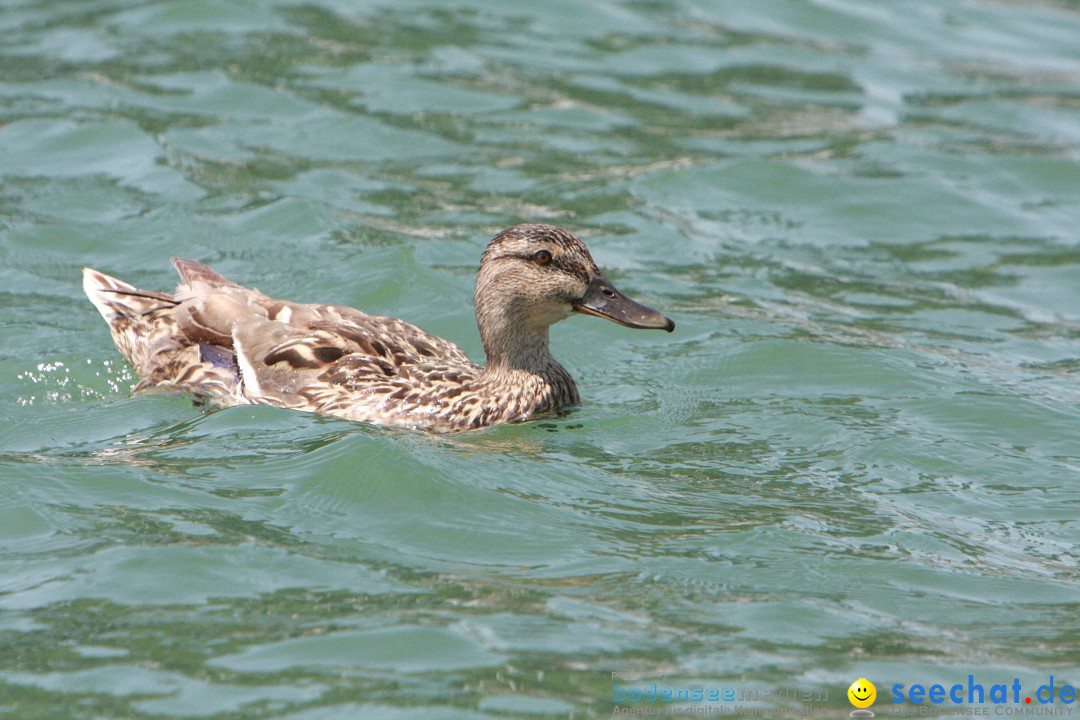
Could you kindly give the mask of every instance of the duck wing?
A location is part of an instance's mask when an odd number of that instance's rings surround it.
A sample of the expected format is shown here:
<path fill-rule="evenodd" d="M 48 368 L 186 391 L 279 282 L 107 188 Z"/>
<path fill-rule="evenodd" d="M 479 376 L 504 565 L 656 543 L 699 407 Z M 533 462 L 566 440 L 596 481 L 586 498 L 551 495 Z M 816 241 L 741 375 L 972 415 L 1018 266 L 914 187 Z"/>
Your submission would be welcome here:
<path fill-rule="evenodd" d="M 173 258 L 182 281 L 174 297 L 179 302 L 173 313 L 181 335 L 200 346 L 204 362 L 221 354 L 207 348 L 218 348 L 234 357 L 245 397 L 252 402 L 300 408 L 354 417 L 363 416 L 362 408 L 388 399 L 399 403 L 419 388 L 438 386 L 474 378 L 480 371 L 456 345 L 397 318 L 372 316 L 346 306 L 297 303 L 270 298 L 257 290 L 241 287 L 199 262 Z"/>
<path fill-rule="evenodd" d="M 306 321 L 300 324 L 251 315 L 237 322 L 233 329 L 233 347 L 247 396 L 251 401 L 328 413 L 360 420 L 375 420 L 386 403 L 394 403 L 399 410 L 426 402 L 437 402 L 438 390 L 476 379 L 482 371 L 455 345 L 396 318 L 369 316 L 352 309 L 338 306 L 301 306 Z"/>

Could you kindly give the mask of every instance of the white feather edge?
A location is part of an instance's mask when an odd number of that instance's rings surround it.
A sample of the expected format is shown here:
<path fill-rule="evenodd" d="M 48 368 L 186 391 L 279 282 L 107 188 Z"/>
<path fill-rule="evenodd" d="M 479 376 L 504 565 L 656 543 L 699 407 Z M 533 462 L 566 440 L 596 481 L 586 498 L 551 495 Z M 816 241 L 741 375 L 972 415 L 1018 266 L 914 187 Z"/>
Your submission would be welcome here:
<path fill-rule="evenodd" d="M 102 293 L 108 290 L 117 288 L 117 284 L 121 287 L 127 285 L 91 268 L 83 268 L 83 289 L 88 298 L 106 321 L 110 323 L 118 317 L 118 313 L 106 300 Z"/>
<path fill-rule="evenodd" d="M 237 335 L 234 330 L 232 337 L 242 385 L 242 394 L 250 399 L 250 398 L 262 396 L 262 391 L 257 378 L 257 375 Z"/>

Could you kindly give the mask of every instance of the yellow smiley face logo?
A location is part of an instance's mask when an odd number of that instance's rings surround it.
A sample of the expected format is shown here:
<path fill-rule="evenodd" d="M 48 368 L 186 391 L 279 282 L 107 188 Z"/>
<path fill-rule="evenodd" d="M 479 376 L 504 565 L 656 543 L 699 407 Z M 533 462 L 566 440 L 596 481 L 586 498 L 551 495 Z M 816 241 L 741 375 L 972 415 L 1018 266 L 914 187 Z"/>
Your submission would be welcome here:
<path fill-rule="evenodd" d="M 851 704 L 857 708 L 866 708 L 873 704 L 876 699 L 876 688 L 872 683 L 864 678 L 859 678 L 848 689 L 848 697 Z"/>

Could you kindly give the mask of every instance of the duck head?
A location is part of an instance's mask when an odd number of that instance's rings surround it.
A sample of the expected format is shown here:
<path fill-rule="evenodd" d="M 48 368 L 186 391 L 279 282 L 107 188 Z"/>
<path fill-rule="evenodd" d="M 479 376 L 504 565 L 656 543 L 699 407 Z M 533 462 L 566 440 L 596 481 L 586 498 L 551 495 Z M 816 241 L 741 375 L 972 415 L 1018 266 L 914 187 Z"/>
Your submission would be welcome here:
<path fill-rule="evenodd" d="M 497 328 L 504 332 L 514 328 L 518 333 L 542 331 L 546 347 L 546 332 L 548 327 L 576 312 L 602 317 L 631 328 L 674 330 L 674 322 L 660 313 L 630 299 L 617 290 L 602 274 L 582 241 L 568 231 L 549 225 L 523 224 L 506 229 L 493 238 L 483 253 L 474 297 L 478 323 L 485 346 L 490 351 L 491 330 Z"/>

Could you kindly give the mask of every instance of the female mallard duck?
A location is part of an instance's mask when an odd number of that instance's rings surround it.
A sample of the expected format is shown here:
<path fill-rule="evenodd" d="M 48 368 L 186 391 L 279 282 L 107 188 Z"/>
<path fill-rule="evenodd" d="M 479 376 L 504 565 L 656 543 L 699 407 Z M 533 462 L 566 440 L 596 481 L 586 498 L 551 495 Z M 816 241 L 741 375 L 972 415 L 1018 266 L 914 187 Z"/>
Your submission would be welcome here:
<path fill-rule="evenodd" d="M 545 225 L 521 225 L 499 232 L 483 253 L 474 296 L 476 317 L 487 358 L 486 367 L 471 362 L 459 347 L 396 318 L 370 316 L 349 307 L 281 301 L 231 282 L 199 262 L 173 258 L 182 280 L 175 295 L 144 291 L 91 269 L 84 269 L 84 290 L 110 327 L 114 341 L 141 379 L 136 389 L 165 388 L 188 391 L 222 405 L 263 404 L 324 413 L 360 421 L 447 433 L 524 420 L 580 402 L 574 380 L 549 352 L 548 327 L 576 311 L 606 318 L 631 328 L 675 329 L 672 320 L 623 296 L 603 276 L 580 239 L 563 229 Z"/>

